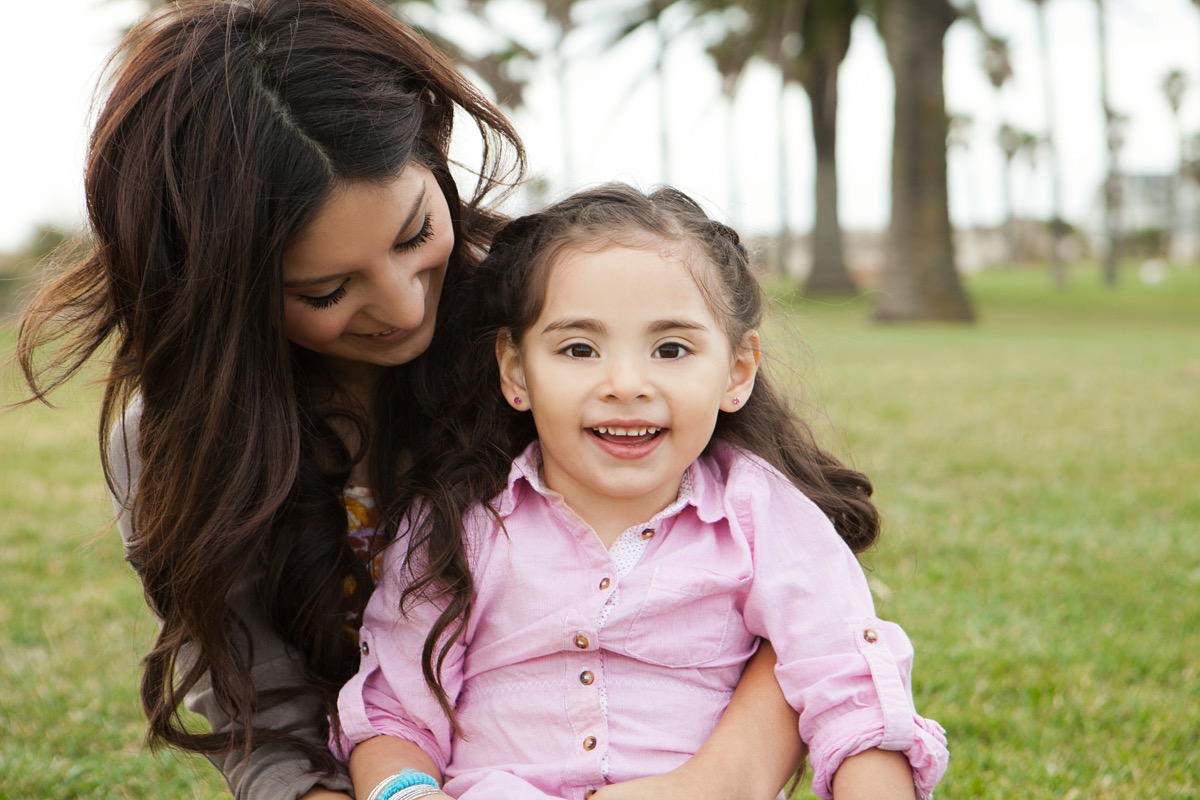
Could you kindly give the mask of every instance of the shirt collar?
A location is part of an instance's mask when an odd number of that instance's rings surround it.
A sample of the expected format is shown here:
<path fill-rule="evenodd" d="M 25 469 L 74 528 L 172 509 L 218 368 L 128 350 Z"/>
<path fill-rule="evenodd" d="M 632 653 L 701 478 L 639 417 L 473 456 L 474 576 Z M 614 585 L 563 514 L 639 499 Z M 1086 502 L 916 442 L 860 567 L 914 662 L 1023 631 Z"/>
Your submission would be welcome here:
<path fill-rule="evenodd" d="M 681 509 L 687 505 L 695 507 L 701 520 L 710 524 L 726 517 L 724 504 L 726 465 L 730 448 L 717 442 L 712 449 L 712 454 L 703 456 L 691 465 L 684 475 L 677 500 L 670 505 Z M 501 518 L 507 518 L 515 508 L 524 486 L 544 497 L 558 497 L 556 493 L 545 486 L 540 475 L 541 453 L 539 443 L 534 441 L 514 460 L 505 487 L 494 505 Z"/>

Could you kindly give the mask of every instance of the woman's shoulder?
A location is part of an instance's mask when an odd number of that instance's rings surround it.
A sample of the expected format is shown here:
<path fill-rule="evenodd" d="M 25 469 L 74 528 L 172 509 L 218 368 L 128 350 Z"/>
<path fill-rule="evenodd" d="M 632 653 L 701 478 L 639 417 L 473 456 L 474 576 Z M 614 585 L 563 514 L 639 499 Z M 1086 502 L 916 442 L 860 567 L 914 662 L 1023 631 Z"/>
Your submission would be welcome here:
<path fill-rule="evenodd" d="M 133 505 L 133 495 L 136 491 L 137 479 L 141 469 L 138 441 L 142 408 L 141 395 L 134 397 L 108 433 L 106 457 L 109 487 L 123 538 L 129 539 L 130 525 L 120 523 L 127 522 L 128 511 Z"/>

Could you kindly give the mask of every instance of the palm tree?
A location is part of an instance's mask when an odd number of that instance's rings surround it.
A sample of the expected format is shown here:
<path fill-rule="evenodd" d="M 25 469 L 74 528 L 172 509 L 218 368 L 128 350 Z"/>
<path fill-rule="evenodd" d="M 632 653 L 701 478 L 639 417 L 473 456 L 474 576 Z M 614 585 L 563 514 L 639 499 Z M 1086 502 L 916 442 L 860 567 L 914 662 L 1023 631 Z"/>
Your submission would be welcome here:
<path fill-rule="evenodd" d="M 555 37 L 552 49 L 555 62 L 555 73 L 559 102 L 563 180 L 564 185 L 568 188 L 574 186 L 572 147 L 571 149 L 572 135 L 570 125 L 570 97 L 568 75 L 569 62 L 566 56 L 566 42 L 575 27 L 573 19 L 573 8 L 578 4 L 578 0 L 543 0 L 546 8 L 547 18 L 555 24 Z"/>
<path fill-rule="evenodd" d="M 1117 264 L 1120 241 L 1119 228 L 1117 220 L 1119 200 L 1119 182 L 1118 157 L 1123 141 L 1123 119 L 1111 106 L 1108 81 L 1108 55 L 1105 0 L 1095 0 L 1097 11 L 1098 41 L 1100 72 L 1100 85 L 1101 101 L 1105 119 L 1108 162 L 1104 190 L 1105 210 L 1104 219 L 1107 244 L 1103 270 L 1103 280 L 1109 287 L 1115 287 L 1118 279 Z"/>
<path fill-rule="evenodd" d="M 646 22 L 660 20 L 667 7 L 686 7 L 693 22 L 706 18 L 724 27 L 721 37 L 707 49 L 722 77 L 722 93 L 731 104 L 743 71 L 755 55 L 779 69 L 780 124 L 777 135 L 780 176 L 787 175 L 787 144 L 793 135 L 782 115 L 788 88 L 799 83 L 809 94 L 817 157 L 816 206 L 813 235 L 812 269 L 805 289 L 810 292 L 853 291 L 855 287 L 845 266 L 837 204 L 836 152 L 837 71 L 848 49 L 851 23 L 858 12 L 858 0 L 647 0 L 616 38 L 620 38 Z M 779 186 L 780 221 L 778 267 L 782 270 L 790 237 L 789 223 L 790 185 L 782 176 Z"/>
<path fill-rule="evenodd" d="M 743 40 L 738 40 L 728 37 L 707 48 L 707 52 L 722 77 L 721 89 L 725 107 L 727 138 L 725 150 L 727 160 L 730 209 L 737 208 L 740 204 L 739 183 L 740 177 L 736 156 L 739 150 L 736 143 L 736 96 L 741 77 L 752 54 L 748 44 Z"/>
<path fill-rule="evenodd" d="M 1009 266 L 1014 266 L 1017 262 L 1016 230 L 1013 171 L 1014 160 L 1021 149 L 1022 135 L 1009 124 L 1002 124 L 998 132 L 998 141 L 1003 154 L 1005 163 L 1004 178 L 1005 230 L 1006 246 Z"/>
<path fill-rule="evenodd" d="M 947 0 L 882 0 L 879 21 L 896 85 L 893 148 L 891 221 L 880 296 L 873 315 L 880 320 L 927 320 L 972 321 L 974 314 L 956 269 L 948 203 L 946 145 L 948 126 L 943 80 L 944 38 L 949 26 L 961 15 Z"/>
<path fill-rule="evenodd" d="M 1004 157 L 1004 176 L 1005 238 L 1007 261 L 1010 266 L 1015 264 L 1017 259 L 1012 169 L 1014 159 L 1019 148 L 1019 136 L 1014 128 L 1003 120 L 1005 115 L 1002 109 L 1001 114 L 1002 122 L 998 131 L 998 142 Z M 981 65 L 998 98 L 1002 98 L 1005 86 L 1014 74 L 1007 40 L 984 29 L 982 20 L 977 13 L 971 18 L 983 37 L 983 49 L 981 55 Z"/>
<path fill-rule="evenodd" d="M 973 118 L 966 114 L 960 113 L 951 113 L 948 118 L 947 155 L 956 151 L 962 151 L 966 186 L 964 198 L 968 203 L 965 228 L 972 231 L 976 225 L 977 216 L 971 202 L 974 196 L 974 181 L 970 163 L 971 145 L 971 135 L 974 124 Z"/>
<path fill-rule="evenodd" d="M 1046 133 L 1044 142 L 1048 152 L 1051 181 L 1050 258 L 1050 271 L 1053 284 L 1061 289 L 1067 281 L 1060 247 L 1065 233 L 1065 226 L 1061 212 L 1061 176 L 1055 136 L 1053 78 L 1050 62 L 1050 50 L 1045 8 L 1049 0 L 1032 0 L 1037 7 L 1039 39 L 1042 67 L 1043 91 L 1046 119 Z"/>
<path fill-rule="evenodd" d="M 1169 257 L 1174 251 L 1174 238 L 1179 227 L 1178 208 L 1178 197 L 1182 184 L 1185 159 L 1184 150 L 1184 137 L 1180 112 L 1184 95 L 1187 89 L 1187 77 L 1180 69 L 1173 69 L 1164 76 L 1162 88 L 1172 114 L 1178 151 L 1177 156 L 1177 165 L 1169 196 L 1169 216 L 1166 247 Z"/>
<path fill-rule="evenodd" d="M 809 96 L 816 157 L 815 206 L 812 251 L 812 267 L 805 285 L 806 294 L 824 294 L 853 292 L 857 288 L 845 264 L 838 207 L 839 197 L 836 162 L 837 148 L 838 72 L 849 48 L 852 25 L 859 12 L 857 0 L 825 0 L 806 3 L 802 23 L 803 49 L 791 66 Z"/>
<path fill-rule="evenodd" d="M 666 184 L 672 181 L 670 137 L 670 94 L 666 73 L 666 59 L 668 51 L 675 38 L 695 22 L 695 17 L 684 19 L 677 29 L 668 28 L 665 18 L 671 8 L 686 6 L 678 0 L 647 0 L 642 5 L 628 10 L 622 23 L 608 38 L 606 46 L 610 46 L 631 36 L 638 30 L 649 25 L 653 26 L 656 39 L 653 72 L 659 100 L 658 105 L 659 155 L 662 179 Z"/>

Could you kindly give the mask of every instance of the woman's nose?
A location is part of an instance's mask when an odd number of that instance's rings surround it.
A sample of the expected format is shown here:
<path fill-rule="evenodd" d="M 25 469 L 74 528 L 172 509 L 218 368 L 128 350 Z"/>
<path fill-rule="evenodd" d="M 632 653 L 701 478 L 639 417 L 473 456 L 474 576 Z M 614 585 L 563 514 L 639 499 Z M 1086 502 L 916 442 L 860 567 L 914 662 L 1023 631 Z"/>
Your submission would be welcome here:
<path fill-rule="evenodd" d="M 394 264 L 387 272 L 383 279 L 369 289 L 374 295 L 369 302 L 372 315 L 378 317 L 378 321 L 393 328 L 414 329 L 420 326 L 424 318 L 428 285 L 428 271 L 418 271 Z"/>

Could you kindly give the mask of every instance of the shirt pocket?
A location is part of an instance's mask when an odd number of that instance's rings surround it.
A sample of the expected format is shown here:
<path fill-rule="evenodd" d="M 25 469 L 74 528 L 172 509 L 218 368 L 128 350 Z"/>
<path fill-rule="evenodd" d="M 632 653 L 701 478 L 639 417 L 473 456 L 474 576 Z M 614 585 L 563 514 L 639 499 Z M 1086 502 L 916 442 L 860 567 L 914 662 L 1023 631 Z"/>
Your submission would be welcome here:
<path fill-rule="evenodd" d="M 745 580 L 695 567 L 680 567 L 661 565 L 655 569 L 649 587 L 634 616 L 625 644 L 625 650 L 631 656 L 646 662 L 669 667 L 694 667 L 716 659 L 723 652 L 734 608 L 734 598 Z"/>

